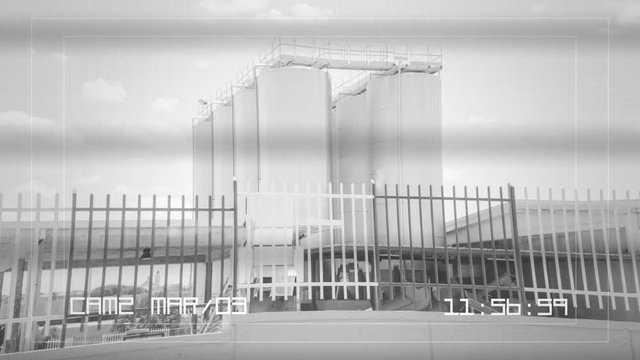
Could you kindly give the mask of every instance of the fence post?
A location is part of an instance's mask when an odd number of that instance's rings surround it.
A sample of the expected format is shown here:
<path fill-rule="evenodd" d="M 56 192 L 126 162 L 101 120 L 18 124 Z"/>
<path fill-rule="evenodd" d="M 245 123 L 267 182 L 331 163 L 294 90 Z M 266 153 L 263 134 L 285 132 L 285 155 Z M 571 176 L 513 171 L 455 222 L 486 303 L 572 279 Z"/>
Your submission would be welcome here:
<path fill-rule="evenodd" d="M 376 198 L 375 181 L 371 180 L 372 185 L 372 201 L 373 223 L 374 245 L 374 251 L 372 264 L 374 265 L 375 282 L 378 283 L 373 294 L 375 310 L 380 310 L 379 287 L 380 278 L 379 261 L 379 245 L 377 229 L 377 219 L 376 202 Z"/>
<path fill-rule="evenodd" d="M 75 233 L 76 211 L 77 194 L 73 192 L 72 199 L 71 228 L 70 235 L 70 243 L 67 273 L 67 280 L 65 294 L 65 299 L 64 314 L 63 323 L 60 341 L 60 348 L 64 348 L 65 346 L 68 318 L 70 310 L 70 292 L 72 272 L 73 262 L 73 257 L 75 241 Z"/>
<path fill-rule="evenodd" d="M 508 192 L 511 216 L 512 226 L 512 235 L 514 247 L 514 260 L 516 267 L 517 280 L 519 291 L 520 303 L 523 304 L 526 302 L 526 296 L 524 286 L 524 276 L 522 264 L 522 260 L 519 241 L 517 222 L 516 206 L 515 193 L 515 188 L 510 184 L 508 184 Z"/>
<path fill-rule="evenodd" d="M 236 297 L 237 293 L 237 284 L 238 262 L 238 246 L 237 242 L 238 234 L 238 215 L 237 192 L 237 181 L 234 176 L 233 183 L 233 250 L 232 277 L 233 281 L 232 288 L 232 297 Z"/>

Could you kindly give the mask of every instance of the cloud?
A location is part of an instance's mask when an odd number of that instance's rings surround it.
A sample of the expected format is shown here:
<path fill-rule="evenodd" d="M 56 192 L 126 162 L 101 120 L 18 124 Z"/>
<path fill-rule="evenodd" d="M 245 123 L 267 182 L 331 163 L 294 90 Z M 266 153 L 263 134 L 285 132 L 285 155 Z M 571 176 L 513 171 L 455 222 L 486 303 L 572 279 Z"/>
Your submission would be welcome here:
<path fill-rule="evenodd" d="M 324 17 L 331 16 L 332 12 L 329 10 L 321 9 L 317 7 L 312 6 L 305 3 L 300 3 L 292 6 L 290 12 L 292 16 L 297 17 Z"/>
<path fill-rule="evenodd" d="M 195 66 L 200 69 L 203 69 L 209 67 L 211 64 L 211 62 L 203 60 L 200 60 L 195 62 Z"/>
<path fill-rule="evenodd" d="M 65 132 L 62 123 L 48 118 L 33 116 L 27 113 L 20 111 L 7 111 L 0 113 L 0 154 L 6 155 L 20 151 L 26 146 L 32 146 L 35 151 L 39 150 L 53 152 L 61 150 L 62 138 Z M 82 136 L 78 132 L 73 129 L 66 129 L 67 140 L 78 141 L 82 140 Z"/>
<path fill-rule="evenodd" d="M 627 26 L 636 26 L 640 25 L 640 3 L 633 1 L 628 2 L 616 3 L 614 10 L 615 13 L 614 18 L 616 23 L 620 25 Z"/>
<path fill-rule="evenodd" d="M 261 13 L 258 14 L 259 17 L 274 18 L 280 18 L 285 17 L 284 13 L 282 11 L 275 9 L 270 9 L 269 11 Z"/>
<path fill-rule="evenodd" d="M 103 102 L 121 102 L 125 100 L 127 96 L 127 93 L 121 83 L 110 83 L 106 80 L 100 78 L 93 81 L 88 81 L 83 84 L 83 93 L 87 98 Z"/>
<path fill-rule="evenodd" d="M 255 15 L 265 10 L 269 4 L 269 0 L 203 0 L 198 4 L 203 8 L 212 14 L 217 15 L 229 16 L 230 15 Z"/>
<path fill-rule="evenodd" d="M 480 116 L 471 115 L 468 119 L 468 123 L 471 124 L 484 125 L 489 124 L 493 124 L 497 122 L 495 119 L 482 117 Z"/>
<path fill-rule="evenodd" d="M 176 113 L 176 108 L 180 102 L 177 98 L 158 98 L 154 100 L 151 106 L 152 110 L 161 112 L 172 113 Z"/>

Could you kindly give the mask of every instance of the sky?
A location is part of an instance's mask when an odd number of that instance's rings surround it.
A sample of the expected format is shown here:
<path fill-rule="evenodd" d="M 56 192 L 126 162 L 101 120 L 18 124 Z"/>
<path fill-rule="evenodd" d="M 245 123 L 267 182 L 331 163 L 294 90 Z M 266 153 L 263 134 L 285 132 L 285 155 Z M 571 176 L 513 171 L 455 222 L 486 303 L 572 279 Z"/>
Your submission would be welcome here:
<path fill-rule="evenodd" d="M 639 191 L 640 167 L 640 70 L 640 3 L 632 1 L 557 0 L 551 1 L 433 1 L 279 1 L 275 0 L 111 1 L 0 1 L 0 189 L 9 203 L 15 194 L 62 193 L 64 198 L 71 193 L 169 195 L 191 194 L 192 181 L 191 122 L 196 113 L 198 99 L 211 97 L 276 36 L 349 38 L 409 45 L 416 49 L 438 44 L 443 48 L 442 94 L 445 186 L 498 186 L 510 183 L 518 187 L 565 188 Z"/>

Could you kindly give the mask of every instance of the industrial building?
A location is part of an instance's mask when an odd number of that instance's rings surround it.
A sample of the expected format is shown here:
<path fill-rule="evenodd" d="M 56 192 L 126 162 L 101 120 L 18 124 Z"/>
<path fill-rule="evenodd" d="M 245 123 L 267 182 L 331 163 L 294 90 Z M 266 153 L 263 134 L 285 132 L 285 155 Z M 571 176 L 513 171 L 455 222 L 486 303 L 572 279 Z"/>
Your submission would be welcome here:
<path fill-rule="evenodd" d="M 152 297 L 191 296 L 206 302 L 217 296 L 244 296 L 256 322 L 265 321 L 258 313 L 289 312 L 319 321 L 323 310 L 375 310 L 370 319 L 387 319 L 379 310 L 414 311 L 397 316 L 424 319 L 424 312 L 482 314 L 501 313 L 491 300 L 504 299 L 523 306 L 522 316 L 543 315 L 541 299 L 567 300 L 566 313 L 556 306 L 549 315 L 559 320 L 582 318 L 640 321 L 639 218 L 640 199 L 633 194 L 600 193 L 598 201 L 577 193 L 553 193 L 533 199 L 514 186 L 484 189 L 443 187 L 441 88 L 442 53 L 438 47 L 416 50 L 405 46 L 349 41 L 278 38 L 213 99 L 201 101 L 198 117 L 193 121 L 194 194 L 180 197 L 97 198 L 90 194 L 74 194 L 66 209 L 58 196 L 45 201 L 38 196 L 33 207 L 26 207 L 21 196 L 10 206 L 0 200 L 0 327 L 3 352 L 56 348 L 122 340 L 132 336 L 216 333 L 221 318 L 201 307 L 191 316 L 155 316 L 151 311 Z M 133 297 L 132 316 L 103 315 L 71 302 L 71 297 Z M 401 330 L 408 337 L 422 333 Z"/>

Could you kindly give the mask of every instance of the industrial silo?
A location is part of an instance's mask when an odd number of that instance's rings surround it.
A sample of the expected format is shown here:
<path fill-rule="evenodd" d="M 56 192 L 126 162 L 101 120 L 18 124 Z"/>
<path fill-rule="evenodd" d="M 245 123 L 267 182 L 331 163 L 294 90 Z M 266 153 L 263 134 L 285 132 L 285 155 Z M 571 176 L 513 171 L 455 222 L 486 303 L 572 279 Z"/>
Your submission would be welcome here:
<path fill-rule="evenodd" d="M 233 163 L 234 159 L 233 140 L 233 127 L 232 108 L 228 104 L 214 109 L 213 116 L 213 194 L 216 201 L 220 201 L 222 196 L 225 196 L 225 202 L 231 203 L 233 199 Z"/>
<path fill-rule="evenodd" d="M 238 184 L 238 191 L 256 191 L 258 183 L 258 130 L 256 106 L 256 92 L 255 88 L 247 88 L 241 90 L 233 96 L 232 104 L 233 108 L 233 117 L 235 125 L 235 143 L 236 151 L 235 174 Z"/>
<path fill-rule="evenodd" d="M 344 96 L 335 102 L 333 126 L 334 158 L 334 189 L 339 190 L 340 183 L 344 184 L 344 192 L 362 194 L 362 185 L 365 184 L 365 192 L 370 194 L 370 164 L 369 141 L 369 124 L 366 94 L 351 96 Z M 362 232 L 364 219 L 370 219 L 370 216 L 364 217 L 362 206 L 359 201 L 353 204 L 348 200 L 344 205 L 345 213 L 343 217 L 347 244 L 355 242 L 362 244 L 365 236 Z M 370 212 L 367 204 L 365 211 Z"/>
<path fill-rule="evenodd" d="M 367 99 L 370 122 L 371 177 L 376 181 L 376 190 L 379 195 L 384 191 L 383 184 L 390 184 L 389 192 L 395 195 L 395 184 L 399 185 L 401 194 L 405 193 L 406 185 L 410 185 L 414 195 L 417 195 L 417 185 L 422 185 L 422 195 L 428 195 L 429 184 L 438 191 L 443 181 L 441 104 L 441 83 L 439 77 L 424 73 L 398 73 L 394 75 L 376 77 L 367 86 Z M 414 245 L 420 240 L 419 217 L 414 210 L 411 218 L 413 231 L 409 234 L 406 199 L 400 202 L 401 244 L 409 245 L 409 235 L 413 237 Z M 437 244 L 444 244 L 444 239 L 441 211 L 434 210 L 435 235 Z M 431 228 L 426 226 L 430 224 L 430 214 L 427 208 L 423 213 L 425 244 L 431 244 Z M 396 212 L 395 201 L 391 201 L 387 210 L 392 219 Z M 385 231 L 378 231 L 382 238 L 386 237 Z M 383 203 L 378 201 L 378 206 L 383 207 Z M 395 237 L 391 244 L 398 243 Z M 381 207 L 379 214 L 384 213 Z"/>
<path fill-rule="evenodd" d="M 309 68 L 286 67 L 263 71 L 258 78 L 259 161 L 260 185 L 289 183 L 296 182 L 300 184 L 310 183 L 314 185 L 319 182 L 326 184 L 331 180 L 330 123 L 331 99 L 329 74 L 323 71 Z"/>
<path fill-rule="evenodd" d="M 212 122 L 210 117 L 193 125 L 193 134 L 194 178 L 194 195 L 204 199 L 211 195 L 212 191 Z"/>
<path fill-rule="evenodd" d="M 326 191 L 327 185 L 331 180 L 331 157 L 330 138 L 331 96 L 329 74 L 318 69 L 286 67 L 262 71 L 257 80 L 258 118 L 258 154 L 259 188 L 260 192 L 280 191 L 293 192 L 297 183 L 297 191 L 305 192 L 308 184 L 310 190 L 315 191 L 320 183 L 322 191 Z M 284 198 L 272 201 L 269 209 L 261 209 L 262 213 L 256 217 L 260 222 L 257 226 L 291 227 L 294 217 L 293 201 L 288 201 Z M 324 214 L 318 214 L 315 208 L 313 218 L 327 218 L 325 205 L 320 210 Z M 269 238 L 270 243 L 278 240 Z"/>

